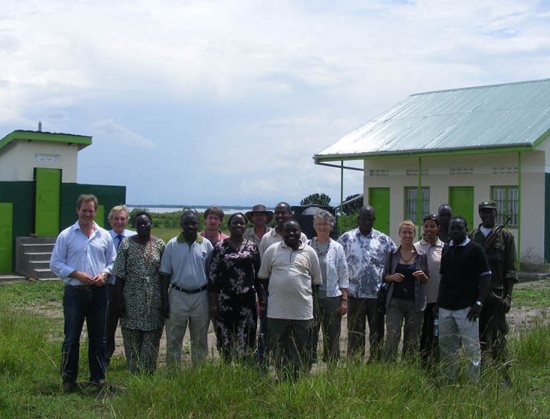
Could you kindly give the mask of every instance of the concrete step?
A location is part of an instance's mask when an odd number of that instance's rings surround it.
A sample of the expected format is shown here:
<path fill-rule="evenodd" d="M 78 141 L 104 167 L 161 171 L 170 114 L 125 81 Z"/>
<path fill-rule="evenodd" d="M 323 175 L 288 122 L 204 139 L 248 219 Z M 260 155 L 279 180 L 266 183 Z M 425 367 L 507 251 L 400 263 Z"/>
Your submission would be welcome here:
<path fill-rule="evenodd" d="M 28 262 L 31 268 L 31 269 L 44 268 L 49 269 L 50 263 L 50 261 L 48 260 L 29 260 Z"/>
<path fill-rule="evenodd" d="M 14 274 L 1 274 L 0 277 L 0 285 L 5 284 L 7 284 L 17 282 L 21 282 L 25 281 L 25 277 Z"/>
<path fill-rule="evenodd" d="M 44 257 L 48 258 L 50 257 L 52 252 L 25 252 L 24 255 L 30 257 L 28 258 L 40 257 Z"/>
<path fill-rule="evenodd" d="M 57 276 L 48 268 L 34 268 L 32 272 L 36 274 L 34 275 L 30 275 L 42 280 L 40 279 L 50 278 L 54 278 Z"/>

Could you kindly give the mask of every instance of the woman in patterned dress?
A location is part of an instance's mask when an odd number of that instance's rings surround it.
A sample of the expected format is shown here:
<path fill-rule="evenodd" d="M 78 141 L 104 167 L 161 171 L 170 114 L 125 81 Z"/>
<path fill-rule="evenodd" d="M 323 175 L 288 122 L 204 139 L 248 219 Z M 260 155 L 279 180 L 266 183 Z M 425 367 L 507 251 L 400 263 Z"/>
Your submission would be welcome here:
<path fill-rule="evenodd" d="M 128 368 L 132 374 L 142 372 L 149 374 L 155 371 L 158 356 L 160 341 L 164 324 L 164 319 L 161 309 L 161 285 L 159 273 L 160 260 L 165 246 L 163 241 L 150 235 L 152 223 L 151 216 L 146 212 L 139 212 L 135 218 L 135 227 L 138 234 L 123 240 L 118 250 L 114 270 L 117 279 L 116 283 L 118 295 L 122 295 L 121 319 L 121 327 Z"/>
<path fill-rule="evenodd" d="M 254 243 L 243 238 L 247 222 L 245 215 L 241 213 L 235 213 L 229 219 L 228 224 L 230 232 L 230 237 L 216 244 L 214 250 L 210 267 L 209 284 L 210 308 L 212 318 L 216 319 L 216 327 L 217 347 L 224 359 L 229 362 L 234 357 L 242 359 L 250 359 L 254 353 L 257 319 L 256 298 L 262 301 L 262 291 L 257 275 L 260 265 L 259 251 Z"/>

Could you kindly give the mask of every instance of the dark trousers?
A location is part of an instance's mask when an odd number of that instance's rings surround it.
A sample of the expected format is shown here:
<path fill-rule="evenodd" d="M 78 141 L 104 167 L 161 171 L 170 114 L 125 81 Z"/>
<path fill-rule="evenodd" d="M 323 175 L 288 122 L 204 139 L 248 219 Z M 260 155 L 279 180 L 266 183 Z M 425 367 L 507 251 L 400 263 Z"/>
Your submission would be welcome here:
<path fill-rule="evenodd" d="M 437 303 L 428 303 L 424 311 L 424 315 L 422 328 L 420 341 L 421 361 L 423 367 L 430 368 L 437 364 L 439 358 L 438 337 L 434 335 L 434 321 L 436 317 L 433 312 L 434 307 Z"/>
<path fill-rule="evenodd" d="M 322 327 L 323 337 L 323 362 L 335 362 L 339 359 L 340 353 L 339 341 L 341 330 L 341 316 L 339 311 L 340 305 L 340 296 L 328 298 L 315 298 L 314 303 L 314 323 L 312 337 L 312 362 L 317 362 L 317 351 L 319 331 Z"/>
<path fill-rule="evenodd" d="M 303 320 L 273 319 L 269 318 L 267 321 L 267 335 L 269 352 L 273 357 L 274 364 L 279 377 L 295 379 L 299 376 L 300 372 L 309 372 L 311 368 L 311 336 L 313 325 L 313 320 Z"/>
<path fill-rule="evenodd" d="M 80 340 L 83 325 L 85 319 L 88 332 L 88 349 L 90 380 L 94 382 L 105 379 L 105 317 L 107 301 L 105 288 L 92 286 L 84 288 L 73 286 L 65 286 L 63 300 L 64 324 L 64 331 L 65 337 L 62 348 L 61 375 L 63 382 L 76 382 L 78 371 Z"/>
<path fill-rule="evenodd" d="M 500 301 L 487 298 L 482 309 L 479 321 L 480 331 L 480 343 L 482 354 L 482 363 L 486 364 L 488 360 L 488 355 L 490 354 L 497 367 L 505 374 L 507 374 L 508 365 L 507 364 L 508 357 L 506 336 L 509 330 L 502 304 Z"/>
<path fill-rule="evenodd" d="M 120 302 L 114 301 L 115 295 L 115 285 L 111 284 L 106 284 L 107 300 L 107 308 L 105 326 L 106 350 L 106 362 L 108 366 L 115 350 L 115 335 L 119 320 L 119 306 Z"/>
<path fill-rule="evenodd" d="M 369 361 L 380 360 L 381 354 L 381 345 L 384 335 L 384 315 L 377 310 L 377 299 L 357 298 L 350 296 L 348 304 L 348 357 L 359 357 L 363 358 L 365 355 L 366 331 L 366 324 L 368 321 L 370 350 Z"/>
<path fill-rule="evenodd" d="M 265 312 L 263 318 L 260 318 L 259 323 L 259 329 L 257 345 L 256 356 L 258 363 L 261 368 L 266 368 L 267 366 L 267 331 L 267 313 L 268 299 L 267 294 L 264 296 Z"/>

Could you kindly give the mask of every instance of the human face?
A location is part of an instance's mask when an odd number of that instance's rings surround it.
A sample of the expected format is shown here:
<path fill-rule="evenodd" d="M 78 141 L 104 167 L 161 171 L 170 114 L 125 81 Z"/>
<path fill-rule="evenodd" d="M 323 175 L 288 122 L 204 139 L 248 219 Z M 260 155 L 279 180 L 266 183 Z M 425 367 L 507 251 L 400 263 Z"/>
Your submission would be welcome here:
<path fill-rule="evenodd" d="M 123 232 L 127 225 L 128 221 L 128 215 L 126 211 L 122 210 L 120 211 L 116 211 L 114 212 L 109 220 L 109 222 L 116 233 L 119 234 L 123 233 Z"/>
<path fill-rule="evenodd" d="M 300 242 L 301 233 L 302 233 L 300 225 L 294 221 L 289 221 L 284 224 L 283 229 L 283 238 L 286 245 L 295 250 L 299 248 Z"/>
<path fill-rule="evenodd" d="M 135 225 L 136 223 L 136 228 L 138 236 L 143 237 L 149 237 L 152 225 L 151 220 L 145 215 L 140 215 L 136 220 Z"/>
<path fill-rule="evenodd" d="M 255 227 L 262 227 L 266 225 L 267 219 L 267 215 L 263 213 L 253 213 L 250 218 Z"/>
<path fill-rule="evenodd" d="M 292 214 L 290 209 L 287 205 L 283 204 L 279 204 L 275 207 L 274 212 L 274 217 L 278 225 L 281 226 L 291 218 Z"/>
<path fill-rule="evenodd" d="M 492 228 L 495 226 L 496 222 L 496 217 L 497 213 L 495 209 L 489 208 L 484 208 L 480 210 L 479 211 L 479 215 L 481 219 L 482 223 L 482 226 L 486 228 Z"/>
<path fill-rule="evenodd" d="M 467 232 L 465 224 L 463 220 L 457 219 L 453 219 L 450 221 L 449 232 L 449 236 L 452 241 L 457 245 L 461 243 L 465 240 Z"/>
<path fill-rule="evenodd" d="M 440 220 L 440 226 L 444 227 L 448 227 L 449 225 L 450 220 L 451 216 L 451 208 L 447 206 L 443 206 L 445 207 L 440 208 L 438 212 L 439 222 Z"/>
<path fill-rule="evenodd" d="M 434 220 L 429 219 L 424 222 L 423 227 L 423 239 L 430 243 L 435 243 L 437 236 L 439 232 L 439 227 Z"/>
<path fill-rule="evenodd" d="M 374 211 L 368 210 L 361 210 L 358 219 L 358 224 L 361 234 L 366 235 L 371 233 L 376 217 L 375 219 Z"/>
<path fill-rule="evenodd" d="M 242 215 L 238 214 L 231 218 L 231 220 L 229 224 L 229 228 L 231 236 L 232 237 L 242 237 L 246 229 L 246 219 Z"/>
<path fill-rule="evenodd" d="M 212 231 L 219 231 L 221 222 L 220 218 L 216 215 L 212 214 L 209 214 L 207 218 L 205 220 L 206 229 Z"/>
<path fill-rule="evenodd" d="M 314 222 L 313 225 L 316 232 L 318 238 L 321 239 L 327 239 L 329 236 L 332 229 L 332 225 L 331 224 L 328 220 L 320 218 L 314 218 Z"/>
<path fill-rule="evenodd" d="M 188 241 L 193 241 L 196 239 L 198 228 L 199 222 L 198 224 L 198 219 L 196 215 L 191 213 L 188 213 L 181 217 L 181 225 L 183 233 L 185 237 Z"/>
<path fill-rule="evenodd" d="M 83 201 L 80 206 L 77 210 L 78 219 L 80 225 L 88 227 L 93 224 L 94 219 L 96 214 L 96 210 L 95 205 L 93 201 Z"/>
<path fill-rule="evenodd" d="M 415 235 L 415 229 L 411 226 L 407 225 L 403 225 L 399 231 L 399 236 L 401 241 L 401 245 L 409 246 L 413 246 L 412 245 Z"/>

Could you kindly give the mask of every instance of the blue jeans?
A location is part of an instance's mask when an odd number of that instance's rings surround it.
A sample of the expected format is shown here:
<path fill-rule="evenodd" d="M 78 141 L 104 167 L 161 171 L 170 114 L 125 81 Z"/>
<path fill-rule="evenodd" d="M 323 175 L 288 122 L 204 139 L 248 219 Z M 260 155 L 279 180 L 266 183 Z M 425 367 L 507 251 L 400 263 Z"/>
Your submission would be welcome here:
<path fill-rule="evenodd" d="M 90 286 L 86 288 L 75 286 L 65 286 L 63 300 L 64 324 L 65 337 L 62 348 L 61 377 L 64 382 L 76 382 L 78 371 L 80 340 L 83 324 L 86 318 L 88 334 L 88 353 L 89 359 L 90 381 L 96 382 L 105 378 L 105 319 L 107 303 L 107 295 L 105 287 Z"/>

